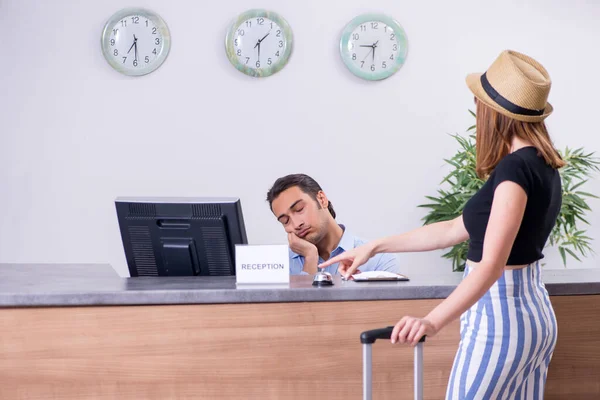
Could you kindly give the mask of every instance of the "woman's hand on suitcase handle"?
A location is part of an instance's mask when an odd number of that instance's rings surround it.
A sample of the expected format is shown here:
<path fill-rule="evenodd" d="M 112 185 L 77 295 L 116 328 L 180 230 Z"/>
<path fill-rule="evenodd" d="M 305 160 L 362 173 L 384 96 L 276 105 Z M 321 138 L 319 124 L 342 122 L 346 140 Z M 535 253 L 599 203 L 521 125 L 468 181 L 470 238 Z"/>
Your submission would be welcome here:
<path fill-rule="evenodd" d="M 390 338 L 392 344 L 399 343 L 403 343 L 410 344 L 411 346 L 415 346 L 423 336 L 434 336 L 438 330 L 429 320 L 415 317 L 405 316 L 395 325 Z"/>

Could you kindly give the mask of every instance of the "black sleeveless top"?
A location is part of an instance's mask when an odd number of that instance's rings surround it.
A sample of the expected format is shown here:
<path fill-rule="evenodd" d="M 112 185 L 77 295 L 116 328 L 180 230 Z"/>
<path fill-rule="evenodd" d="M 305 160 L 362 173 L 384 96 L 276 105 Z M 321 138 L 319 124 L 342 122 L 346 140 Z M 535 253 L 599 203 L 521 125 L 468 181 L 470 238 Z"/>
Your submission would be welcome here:
<path fill-rule="evenodd" d="M 474 262 L 481 262 L 485 232 L 488 224 L 495 188 L 504 181 L 511 181 L 520 185 L 527 194 L 527 201 L 522 222 L 509 256 L 507 265 L 520 265 L 532 263 L 544 257 L 542 251 L 556 221 L 561 207 L 562 197 L 561 180 L 558 171 L 546 163 L 535 147 L 529 146 L 520 149 L 504 157 L 495 168 L 482 188 L 466 203 L 463 213 L 463 221 L 470 238 L 469 248 L 467 258 Z"/>

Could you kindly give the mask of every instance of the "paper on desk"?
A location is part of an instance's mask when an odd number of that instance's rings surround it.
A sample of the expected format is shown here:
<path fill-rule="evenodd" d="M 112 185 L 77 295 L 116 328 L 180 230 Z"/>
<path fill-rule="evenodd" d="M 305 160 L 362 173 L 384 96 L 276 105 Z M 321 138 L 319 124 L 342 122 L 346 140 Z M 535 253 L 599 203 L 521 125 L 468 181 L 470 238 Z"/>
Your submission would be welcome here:
<path fill-rule="evenodd" d="M 386 271 L 365 271 L 367 272 L 362 272 L 351 276 L 356 280 L 362 280 L 375 279 L 388 278 L 392 279 L 407 278 L 403 275 Z"/>

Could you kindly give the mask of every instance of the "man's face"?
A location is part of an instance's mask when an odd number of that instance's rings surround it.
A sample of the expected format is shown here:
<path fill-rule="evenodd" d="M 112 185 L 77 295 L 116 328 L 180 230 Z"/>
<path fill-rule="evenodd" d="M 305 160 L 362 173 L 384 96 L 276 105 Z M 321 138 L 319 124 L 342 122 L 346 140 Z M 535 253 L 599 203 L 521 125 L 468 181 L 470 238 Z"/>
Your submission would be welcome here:
<path fill-rule="evenodd" d="M 316 201 L 309 195 L 303 192 L 300 188 L 295 186 L 287 189 L 274 199 L 271 206 L 274 214 L 282 225 L 287 233 L 294 233 L 299 237 L 316 245 L 326 235 L 327 217 L 329 212 L 326 206 L 328 202 L 323 192 L 318 193 Z"/>

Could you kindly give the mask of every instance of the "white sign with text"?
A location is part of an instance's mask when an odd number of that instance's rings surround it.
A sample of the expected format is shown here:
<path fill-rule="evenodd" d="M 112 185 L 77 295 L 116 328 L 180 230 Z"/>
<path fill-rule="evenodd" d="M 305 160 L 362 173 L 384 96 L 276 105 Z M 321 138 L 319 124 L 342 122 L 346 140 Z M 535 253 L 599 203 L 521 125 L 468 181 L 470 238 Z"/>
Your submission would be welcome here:
<path fill-rule="evenodd" d="M 236 245 L 236 284 L 288 284 L 290 280 L 289 249 L 288 245 Z"/>

